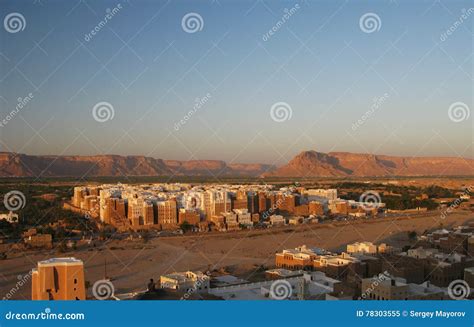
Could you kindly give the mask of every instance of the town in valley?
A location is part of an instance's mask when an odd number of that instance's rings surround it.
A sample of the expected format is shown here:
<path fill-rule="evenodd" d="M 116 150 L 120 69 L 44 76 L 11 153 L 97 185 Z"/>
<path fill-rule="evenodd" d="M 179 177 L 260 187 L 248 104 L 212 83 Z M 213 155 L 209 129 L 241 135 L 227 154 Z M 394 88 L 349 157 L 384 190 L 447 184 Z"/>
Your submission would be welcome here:
<path fill-rule="evenodd" d="M 82 185 L 58 182 L 44 185 L 28 185 L 18 200 L 33 202 L 34 212 L 30 205 L 0 215 L 4 232 L 0 244 L 2 264 L 17 280 L 0 283 L 5 299 L 58 300 L 62 299 L 119 300 L 147 299 L 232 300 L 296 299 L 303 300 L 373 300 L 450 299 L 469 298 L 474 281 L 474 225 L 472 219 L 471 189 L 466 180 L 435 185 L 429 180 L 418 179 L 350 181 L 334 180 L 243 183 L 178 182 L 174 183 L 107 183 L 93 182 Z M 34 225 L 29 214 L 44 216 L 45 220 Z"/>

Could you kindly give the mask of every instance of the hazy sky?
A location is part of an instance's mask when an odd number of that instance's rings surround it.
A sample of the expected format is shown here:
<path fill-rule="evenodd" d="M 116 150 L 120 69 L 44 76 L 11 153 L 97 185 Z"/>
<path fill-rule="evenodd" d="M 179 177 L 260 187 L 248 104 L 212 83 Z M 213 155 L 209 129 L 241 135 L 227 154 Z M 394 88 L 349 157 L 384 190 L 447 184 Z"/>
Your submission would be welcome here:
<path fill-rule="evenodd" d="M 473 39 L 474 9 L 471 1 L 257 1 L 95 1 L 10 0 L 0 2 L 3 26 L 0 31 L 0 119 L 10 119 L 0 127 L 1 150 L 35 154 L 137 154 L 169 159 L 218 159 L 237 162 L 261 162 L 281 164 L 302 150 L 367 152 L 400 155 L 473 157 L 473 114 L 467 117 L 473 106 Z M 113 108 L 113 115 L 94 117 L 93 108 L 98 102 L 108 102 Z M 6 25 L 10 13 L 21 13 L 20 27 Z M 26 105 L 12 115 L 19 98 L 25 99 L 31 92 L 32 97 Z M 275 115 L 271 115 L 271 107 L 278 102 L 287 103 Z M 103 24 L 106 13 L 115 7 L 113 17 Z M 184 125 L 180 122 L 188 111 L 194 111 Z M 203 104 L 198 108 L 194 108 L 197 98 Z M 372 107 L 377 98 L 379 106 Z"/>

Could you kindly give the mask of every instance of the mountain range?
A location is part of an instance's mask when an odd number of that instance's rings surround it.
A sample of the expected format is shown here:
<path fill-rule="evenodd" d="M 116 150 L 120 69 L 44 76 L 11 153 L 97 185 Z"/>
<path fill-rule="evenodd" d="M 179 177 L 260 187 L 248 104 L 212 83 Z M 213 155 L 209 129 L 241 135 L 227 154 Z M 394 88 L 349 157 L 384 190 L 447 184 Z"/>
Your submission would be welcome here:
<path fill-rule="evenodd" d="M 0 177 L 75 177 L 98 176 L 214 176 L 259 176 L 264 172 L 274 170 L 274 166 L 262 164 L 228 164 L 224 161 L 214 160 L 197 160 L 187 161 L 165 160 L 142 156 L 99 155 L 95 156 L 37 156 L 4 152 L 0 152 Z"/>
<path fill-rule="evenodd" d="M 335 152 L 325 153 L 313 151 L 303 151 L 286 164 L 278 168 L 273 165 L 263 164 L 250 164 L 228 163 L 217 160 L 196 160 L 188 161 L 166 160 L 142 156 L 101 155 L 95 156 L 60 156 L 42 155 L 38 156 L 5 152 L 0 152 L 0 177 L 61 177 L 126 176 L 210 176 L 221 177 L 228 176 L 245 177 L 326 177 L 413 176 L 433 176 L 474 175 L 474 160 L 456 157 L 406 157 L 343 152 Z"/>
<path fill-rule="evenodd" d="M 289 163 L 270 172 L 265 173 L 264 176 L 287 177 L 336 177 L 353 176 L 357 177 L 372 176 L 435 176 L 474 175 L 474 160 L 456 157 L 409 157 L 378 155 L 360 153 L 338 152 L 323 153 L 314 151 L 304 151 L 292 159 Z"/>

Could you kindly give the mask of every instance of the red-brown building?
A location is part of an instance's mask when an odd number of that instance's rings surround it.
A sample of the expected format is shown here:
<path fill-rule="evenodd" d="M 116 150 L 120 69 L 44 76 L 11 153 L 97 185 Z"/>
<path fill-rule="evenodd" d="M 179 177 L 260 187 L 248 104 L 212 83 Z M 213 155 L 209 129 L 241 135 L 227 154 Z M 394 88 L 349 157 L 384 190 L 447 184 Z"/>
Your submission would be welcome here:
<path fill-rule="evenodd" d="M 200 220 L 200 214 L 194 210 L 192 210 L 180 209 L 179 213 L 178 222 L 180 224 L 187 222 L 188 224 L 195 225 L 199 224 Z"/>
<path fill-rule="evenodd" d="M 320 216 L 324 215 L 324 207 L 322 203 L 315 201 L 311 201 L 309 204 L 309 214 L 313 215 L 317 215 Z"/>

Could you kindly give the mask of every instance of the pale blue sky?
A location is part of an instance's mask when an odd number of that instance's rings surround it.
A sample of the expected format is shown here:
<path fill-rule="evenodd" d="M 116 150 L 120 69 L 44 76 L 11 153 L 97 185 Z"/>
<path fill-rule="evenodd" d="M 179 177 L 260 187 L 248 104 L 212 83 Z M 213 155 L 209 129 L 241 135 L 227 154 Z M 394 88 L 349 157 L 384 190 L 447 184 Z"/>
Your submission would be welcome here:
<path fill-rule="evenodd" d="M 25 30 L 15 33 L 0 29 L 0 90 L 1 120 L 14 109 L 18 98 L 33 94 L 32 101 L 0 129 L 1 151 L 17 151 L 30 154 L 101 154 L 144 155 L 169 159 L 219 159 L 238 162 L 283 163 L 302 150 L 367 152 L 396 155 L 457 156 L 473 157 L 472 141 L 473 117 L 457 123 L 449 119 L 448 110 L 453 102 L 462 102 L 473 108 L 473 12 L 444 42 L 440 38 L 473 3 L 468 1 L 224 1 L 33 1 L 8 1 L 0 1 L 2 20 L 11 12 L 21 13 L 26 20 Z M 100 101 L 110 102 L 114 109 L 114 119 L 101 123 L 94 120 L 91 109 Z M 288 102 L 292 112 L 291 119 L 280 123 L 271 119 L 270 110 L 275 102 Z M 181 24 L 183 16 L 190 12 L 199 13 L 203 22 L 202 30 L 192 33 L 184 31 Z M 104 17 L 107 8 L 112 8 L 121 3 L 122 8 L 88 43 L 84 38 Z M 380 28 L 372 33 L 364 33 L 359 26 L 360 17 L 367 13 L 375 13 L 380 19 Z M 173 128 L 193 106 L 196 99 L 209 93 L 212 97 L 177 131 Z M 351 127 L 372 105 L 373 99 L 388 93 L 385 103 L 355 130 Z M 283 17 L 285 9 L 296 8 L 294 14 L 265 42 L 262 37 Z"/>

